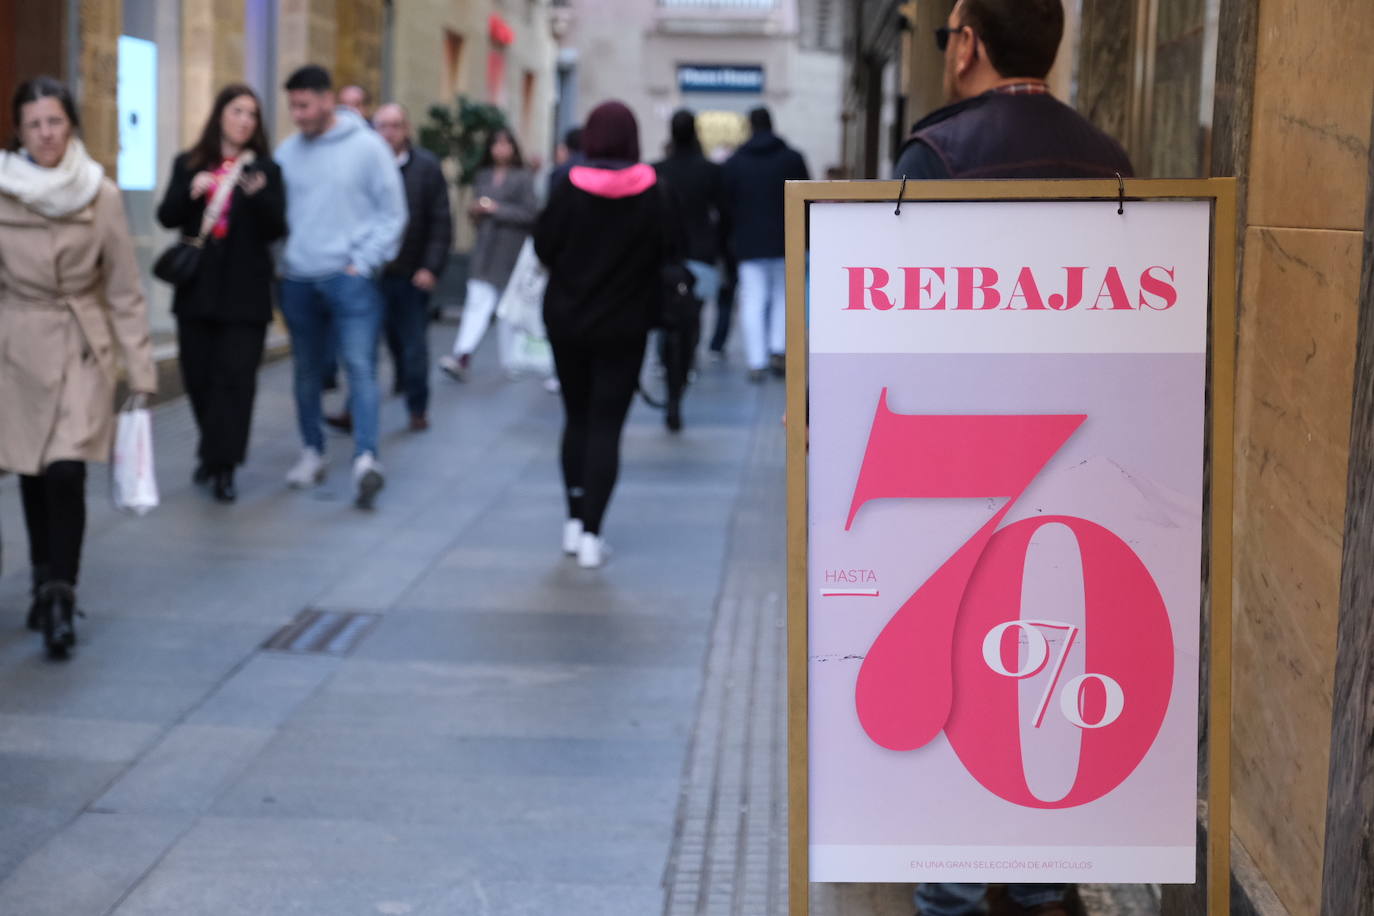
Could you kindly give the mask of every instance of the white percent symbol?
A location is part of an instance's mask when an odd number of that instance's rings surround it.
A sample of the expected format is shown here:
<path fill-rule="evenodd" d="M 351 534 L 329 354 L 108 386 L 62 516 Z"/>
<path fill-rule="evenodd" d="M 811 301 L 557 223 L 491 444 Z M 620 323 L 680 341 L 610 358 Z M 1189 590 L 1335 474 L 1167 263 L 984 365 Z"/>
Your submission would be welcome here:
<path fill-rule="evenodd" d="M 992 628 L 985 637 L 982 648 L 984 661 L 994 673 L 1019 680 L 1037 675 L 1049 661 L 1049 644 L 1043 630 L 1063 631 L 1066 635 L 1051 677 L 1037 708 L 1032 727 L 1041 727 L 1051 698 L 1059 681 L 1070 650 L 1080 630 L 1078 626 L 1066 622 L 1045 620 L 1012 620 Z M 1060 709 L 1065 718 L 1075 726 L 1086 729 L 1101 728 L 1111 724 L 1120 716 L 1124 708 L 1124 691 L 1116 680 L 1104 674 L 1088 673 L 1071 679 L 1060 694 Z M 1011 628 L 1018 628 L 1026 637 L 1026 658 L 1014 669 L 1008 668 L 1003 662 L 1002 647 L 1004 635 Z M 1105 694 L 1105 708 L 1100 719 L 1094 723 L 1087 722 L 1083 715 L 1083 687 L 1089 680 L 1097 680 Z"/>

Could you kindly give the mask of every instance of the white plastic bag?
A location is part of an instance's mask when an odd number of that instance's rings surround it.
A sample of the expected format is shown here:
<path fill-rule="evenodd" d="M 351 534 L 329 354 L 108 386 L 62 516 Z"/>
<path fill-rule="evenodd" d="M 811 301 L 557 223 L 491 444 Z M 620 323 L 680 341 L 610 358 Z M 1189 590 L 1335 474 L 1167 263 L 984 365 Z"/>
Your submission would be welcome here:
<path fill-rule="evenodd" d="M 506 355 L 507 364 L 505 368 L 510 372 L 518 374 L 525 373 L 544 377 L 551 376 L 554 370 L 551 346 L 546 339 L 532 335 L 519 328 L 514 328 L 509 351 Z"/>
<path fill-rule="evenodd" d="M 142 516 L 159 505 L 159 496 L 155 476 L 150 412 L 143 407 L 119 412 L 112 461 L 112 494 L 116 508 Z"/>
<path fill-rule="evenodd" d="M 531 239 L 526 239 L 522 247 L 508 282 L 499 300 L 496 312 L 498 318 L 509 323 L 514 328 L 540 340 L 547 339 L 542 317 L 544 292 L 547 284 L 547 273 L 538 259 Z"/>

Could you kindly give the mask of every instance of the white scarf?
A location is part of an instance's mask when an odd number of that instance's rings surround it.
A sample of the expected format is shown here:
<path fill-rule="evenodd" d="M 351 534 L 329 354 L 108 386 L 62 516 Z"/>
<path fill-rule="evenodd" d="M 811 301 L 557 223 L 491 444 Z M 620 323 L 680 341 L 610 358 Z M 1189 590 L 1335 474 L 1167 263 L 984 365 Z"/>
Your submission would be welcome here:
<path fill-rule="evenodd" d="M 83 209 L 93 201 L 100 189 L 104 176 L 103 168 L 91 158 L 80 140 L 72 137 L 63 158 L 55 168 L 43 168 L 22 154 L 7 152 L 0 153 L 0 192 L 15 198 L 26 207 L 45 217 L 55 219 L 66 217 Z"/>

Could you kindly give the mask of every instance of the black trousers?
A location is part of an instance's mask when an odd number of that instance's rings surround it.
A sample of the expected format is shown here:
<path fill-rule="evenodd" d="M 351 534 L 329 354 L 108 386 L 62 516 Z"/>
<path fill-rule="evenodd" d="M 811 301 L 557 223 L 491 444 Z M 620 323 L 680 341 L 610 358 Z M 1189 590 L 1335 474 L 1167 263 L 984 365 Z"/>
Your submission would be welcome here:
<path fill-rule="evenodd" d="M 587 533 L 598 534 L 618 475 L 620 440 L 623 426 L 637 387 L 647 339 L 641 336 L 634 340 L 605 345 L 551 342 L 565 413 L 561 460 L 570 518 L 581 520 Z"/>
<path fill-rule="evenodd" d="M 77 461 L 58 461 L 48 465 L 40 475 L 20 475 L 20 488 L 35 584 L 56 580 L 76 585 L 86 521 L 85 491 L 86 465 Z"/>
<path fill-rule="evenodd" d="M 693 369 L 701 332 L 700 305 L 695 314 L 687 317 L 682 326 L 669 330 L 659 330 L 657 334 L 660 360 L 664 368 L 668 402 L 679 404 L 687 387 L 690 374 Z"/>
<path fill-rule="evenodd" d="M 717 295 L 714 330 L 709 343 L 709 348 L 718 353 L 724 350 L 732 324 L 737 285 L 737 265 L 732 261 L 722 265 L 722 283 Z"/>
<path fill-rule="evenodd" d="M 197 319 L 178 318 L 179 360 L 183 381 L 200 433 L 199 462 L 212 472 L 229 471 L 242 464 L 246 457 L 258 373 L 265 345 L 266 325 L 259 323 L 231 323 Z"/>

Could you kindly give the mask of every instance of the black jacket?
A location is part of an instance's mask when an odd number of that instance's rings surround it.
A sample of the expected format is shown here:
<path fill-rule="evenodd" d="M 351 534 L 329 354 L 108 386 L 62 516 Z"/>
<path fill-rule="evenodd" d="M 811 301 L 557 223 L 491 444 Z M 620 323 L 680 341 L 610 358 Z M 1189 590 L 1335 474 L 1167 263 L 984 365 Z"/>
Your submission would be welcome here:
<path fill-rule="evenodd" d="M 685 238 L 685 258 L 713 265 L 719 258 L 722 247 L 723 217 L 725 210 L 723 173 L 721 167 L 705 158 L 699 151 L 683 154 L 675 154 L 655 164 L 654 168 L 673 196 L 682 221 Z"/>
<path fill-rule="evenodd" d="M 785 253 L 784 208 L 784 185 L 786 181 L 810 179 L 808 169 L 801 155 L 773 133 L 756 133 L 732 155 L 723 168 L 725 193 L 729 211 L 730 232 L 729 241 L 732 253 L 739 260 L 783 257 Z"/>
<path fill-rule="evenodd" d="M 222 239 L 208 238 L 195 281 L 176 290 L 172 309 L 178 317 L 234 322 L 270 322 L 272 315 L 272 287 L 275 272 L 270 244 L 286 235 L 285 194 L 280 168 L 271 158 L 261 157 L 244 172 L 260 171 L 267 177 L 266 185 L 253 196 L 236 187 L 230 201 L 228 234 Z M 188 166 L 189 153 L 182 153 L 174 160 L 171 180 L 156 213 L 159 222 L 166 228 L 179 230 L 183 236 L 198 236 L 208 196 L 192 201 L 189 190 L 195 171 Z"/>
<path fill-rule="evenodd" d="M 673 251 L 677 218 L 649 165 L 625 168 L 595 169 L 608 187 L 595 191 L 583 189 L 575 179 L 559 182 L 536 222 L 533 235 L 536 254 L 549 271 L 543 311 L 548 337 L 553 343 L 602 344 L 641 344 L 657 315 L 661 295 L 662 269 L 666 256 Z M 647 179 L 650 184 L 635 193 L 625 193 L 626 186 L 640 187 Z"/>
<path fill-rule="evenodd" d="M 453 228 L 447 183 L 437 158 L 427 150 L 412 146 L 407 162 L 400 167 L 408 208 L 408 220 L 397 257 L 385 268 L 385 273 L 410 278 L 422 267 L 439 277 L 448 263 L 452 240 Z"/>
<path fill-rule="evenodd" d="M 939 109 L 918 122 L 899 156 L 893 175 L 917 179 L 969 178 L 1102 178 L 1133 175 L 1130 161 L 1120 144 L 1072 109 L 1047 94 L 1010 94 L 993 91 Z"/>

